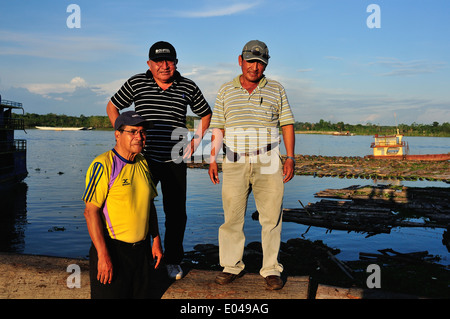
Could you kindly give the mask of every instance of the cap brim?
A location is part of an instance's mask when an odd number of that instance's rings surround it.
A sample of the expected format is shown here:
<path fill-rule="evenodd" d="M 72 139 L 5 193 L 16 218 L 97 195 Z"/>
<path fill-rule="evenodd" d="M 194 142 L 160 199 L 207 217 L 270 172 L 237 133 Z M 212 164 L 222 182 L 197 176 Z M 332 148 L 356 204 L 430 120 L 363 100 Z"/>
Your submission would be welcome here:
<path fill-rule="evenodd" d="M 268 59 L 266 59 L 260 56 L 256 56 L 250 53 L 243 53 L 243 56 L 244 60 L 248 61 L 253 61 L 255 60 L 260 61 L 267 65 L 268 63 Z"/>
<path fill-rule="evenodd" d="M 166 55 L 158 55 L 157 57 L 153 57 L 149 59 L 152 61 L 165 60 L 174 61 L 177 59 L 172 56 Z"/>

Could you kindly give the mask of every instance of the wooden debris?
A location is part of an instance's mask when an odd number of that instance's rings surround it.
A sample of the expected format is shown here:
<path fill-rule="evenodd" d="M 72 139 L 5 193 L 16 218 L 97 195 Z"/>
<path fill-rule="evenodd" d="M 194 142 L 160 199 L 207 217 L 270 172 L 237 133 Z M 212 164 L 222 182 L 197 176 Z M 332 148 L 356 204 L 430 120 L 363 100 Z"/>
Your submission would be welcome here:
<path fill-rule="evenodd" d="M 450 188 L 417 188 L 399 187 L 390 185 L 374 186 L 363 186 L 356 185 L 341 189 L 329 189 L 316 193 L 316 197 L 328 198 L 315 203 L 309 203 L 305 206 L 300 202 L 303 208 L 283 209 L 283 221 L 293 222 L 330 229 L 365 232 L 371 235 L 379 233 L 390 233 L 391 227 L 429 227 L 446 228 L 450 223 Z"/>
<path fill-rule="evenodd" d="M 437 257 L 430 255 L 427 251 L 423 251 L 407 253 L 401 253 L 389 248 L 390 249 L 378 250 L 381 254 L 362 252 L 359 253 L 359 258 L 362 260 L 370 260 L 382 262 L 389 261 L 393 261 L 411 263 L 420 263 L 433 262 Z"/>

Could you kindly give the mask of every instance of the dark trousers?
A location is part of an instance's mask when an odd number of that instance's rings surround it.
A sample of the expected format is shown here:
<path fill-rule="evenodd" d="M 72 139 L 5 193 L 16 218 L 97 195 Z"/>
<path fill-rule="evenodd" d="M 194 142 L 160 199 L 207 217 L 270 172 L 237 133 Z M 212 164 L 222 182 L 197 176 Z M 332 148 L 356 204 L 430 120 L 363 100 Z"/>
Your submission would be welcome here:
<path fill-rule="evenodd" d="M 97 272 L 98 257 L 95 245 L 91 245 L 89 257 L 90 267 L 91 299 L 129 299 L 133 298 L 137 299 L 150 298 L 151 296 L 150 284 L 151 276 L 154 272 L 150 240 L 148 239 L 136 245 L 130 244 L 107 238 L 106 241 L 107 247 L 112 261 L 113 269 L 113 278 L 111 284 L 102 284 L 97 279 Z"/>
<path fill-rule="evenodd" d="M 184 256 L 183 242 L 187 219 L 186 208 L 187 167 L 186 163 L 182 162 L 178 164 L 171 162 L 166 162 L 162 163 L 153 161 L 146 158 L 155 184 L 161 183 L 161 187 L 165 220 L 164 251 L 165 264 L 180 264 Z"/>

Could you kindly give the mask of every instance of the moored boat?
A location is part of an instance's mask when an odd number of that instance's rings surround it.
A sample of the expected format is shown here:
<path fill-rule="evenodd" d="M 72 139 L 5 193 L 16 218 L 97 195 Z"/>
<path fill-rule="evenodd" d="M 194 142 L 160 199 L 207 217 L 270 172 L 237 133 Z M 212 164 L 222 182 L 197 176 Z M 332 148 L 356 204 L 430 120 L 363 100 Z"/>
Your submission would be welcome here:
<path fill-rule="evenodd" d="M 10 188 L 23 180 L 28 174 L 26 164 L 26 159 L 27 141 L 23 139 L 14 139 L 14 130 L 24 130 L 24 123 L 23 119 L 14 118 L 12 111 L 15 110 L 23 110 L 22 103 L 5 100 L 2 100 L 0 95 L 0 188 L 1 190 Z"/>
<path fill-rule="evenodd" d="M 35 126 L 37 129 L 44 130 L 62 131 L 73 131 L 88 130 L 92 130 L 92 127 L 57 127 L 39 126 Z"/>
<path fill-rule="evenodd" d="M 399 133 L 398 128 L 396 135 L 383 135 L 379 136 L 377 133 L 374 137 L 375 141 L 370 146 L 373 150 L 373 155 L 368 155 L 364 158 L 381 159 L 413 160 L 422 161 L 445 161 L 450 160 L 450 153 L 444 154 L 422 154 L 424 155 L 416 154 L 409 154 L 409 145 L 403 139 L 403 135 Z"/>

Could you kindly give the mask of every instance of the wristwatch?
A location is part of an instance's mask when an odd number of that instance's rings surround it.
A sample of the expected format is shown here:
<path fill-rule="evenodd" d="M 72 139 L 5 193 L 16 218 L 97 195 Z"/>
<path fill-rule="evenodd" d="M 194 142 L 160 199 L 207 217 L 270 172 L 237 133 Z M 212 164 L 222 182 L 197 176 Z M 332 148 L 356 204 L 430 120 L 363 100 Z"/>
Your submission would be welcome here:
<path fill-rule="evenodd" d="M 295 157 L 290 156 L 286 156 L 287 159 L 292 159 L 295 165 L 296 159 L 295 161 Z"/>

